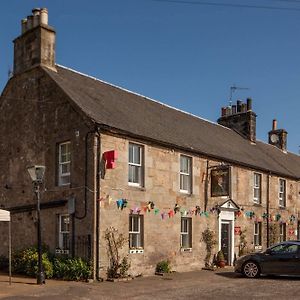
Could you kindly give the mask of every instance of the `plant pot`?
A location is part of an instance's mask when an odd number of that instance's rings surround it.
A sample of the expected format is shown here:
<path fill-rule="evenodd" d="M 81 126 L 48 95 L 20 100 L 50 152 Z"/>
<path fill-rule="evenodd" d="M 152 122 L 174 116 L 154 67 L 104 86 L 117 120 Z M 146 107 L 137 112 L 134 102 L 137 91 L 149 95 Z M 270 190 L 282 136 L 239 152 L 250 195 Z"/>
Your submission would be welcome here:
<path fill-rule="evenodd" d="M 224 268 L 225 266 L 225 261 L 221 260 L 222 261 L 218 261 L 218 265 L 220 268 Z"/>

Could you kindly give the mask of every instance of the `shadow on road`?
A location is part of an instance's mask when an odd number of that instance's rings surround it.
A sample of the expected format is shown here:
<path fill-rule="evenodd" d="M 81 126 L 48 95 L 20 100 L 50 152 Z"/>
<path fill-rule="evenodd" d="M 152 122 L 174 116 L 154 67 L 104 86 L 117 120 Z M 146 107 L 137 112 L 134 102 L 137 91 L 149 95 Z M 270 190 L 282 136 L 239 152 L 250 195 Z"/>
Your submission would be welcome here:
<path fill-rule="evenodd" d="M 241 274 L 233 272 L 217 272 L 219 273 L 215 273 L 215 275 L 224 277 L 228 278 L 237 279 L 245 278 L 243 279 L 247 280 L 259 279 L 270 280 L 291 281 L 300 281 L 300 276 L 283 276 L 267 275 L 263 275 L 258 278 L 247 278 L 245 277 Z"/>
<path fill-rule="evenodd" d="M 232 278 L 234 279 L 238 278 L 242 278 L 242 275 L 239 274 L 231 271 L 227 272 L 223 272 L 225 271 L 221 272 L 215 273 L 215 275 L 224 277 L 228 278 Z"/>

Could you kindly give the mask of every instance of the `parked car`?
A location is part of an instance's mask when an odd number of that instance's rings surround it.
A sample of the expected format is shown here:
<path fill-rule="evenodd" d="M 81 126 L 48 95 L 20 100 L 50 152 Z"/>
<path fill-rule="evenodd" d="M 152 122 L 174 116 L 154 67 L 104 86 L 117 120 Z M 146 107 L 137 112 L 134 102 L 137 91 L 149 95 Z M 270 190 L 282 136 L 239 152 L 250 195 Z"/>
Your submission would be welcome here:
<path fill-rule="evenodd" d="M 235 264 L 235 272 L 240 273 L 247 277 L 251 278 L 258 277 L 262 274 L 269 275 L 291 275 L 293 276 L 300 275 L 300 241 L 286 241 L 276 244 L 269 248 L 264 252 L 247 254 L 238 258 Z"/>

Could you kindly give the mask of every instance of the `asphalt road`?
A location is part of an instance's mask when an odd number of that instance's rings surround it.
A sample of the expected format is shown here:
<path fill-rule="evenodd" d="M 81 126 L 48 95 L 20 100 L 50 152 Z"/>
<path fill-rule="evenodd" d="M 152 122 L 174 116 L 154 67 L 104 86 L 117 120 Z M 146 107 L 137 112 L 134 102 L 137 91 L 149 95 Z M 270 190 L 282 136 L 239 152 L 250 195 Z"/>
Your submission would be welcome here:
<path fill-rule="evenodd" d="M 233 299 L 285 299 L 289 298 L 296 299 L 300 299 L 300 278 L 272 277 L 264 277 L 257 279 L 246 279 L 232 272 L 232 269 L 225 269 L 221 271 L 199 271 L 184 273 L 176 273 L 166 276 L 154 276 L 137 278 L 133 280 L 125 282 L 109 282 L 95 283 L 67 282 L 51 280 L 47 281 L 46 285 L 41 286 L 37 286 L 34 279 L 20 278 L 14 278 L 12 286 L 9 286 L 7 277 L 0 275 L 0 299 L 39 299 L 64 300 L 115 299 L 136 299 L 140 300 L 147 299 Z"/>

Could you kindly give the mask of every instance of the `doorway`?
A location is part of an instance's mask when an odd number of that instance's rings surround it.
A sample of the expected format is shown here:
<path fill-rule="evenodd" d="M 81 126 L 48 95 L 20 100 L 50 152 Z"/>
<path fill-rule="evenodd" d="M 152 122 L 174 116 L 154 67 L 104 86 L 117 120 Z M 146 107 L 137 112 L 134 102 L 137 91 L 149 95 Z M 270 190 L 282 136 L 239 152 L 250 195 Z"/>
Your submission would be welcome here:
<path fill-rule="evenodd" d="M 231 233 L 232 229 L 231 223 L 230 221 L 222 220 L 221 225 L 221 249 L 224 255 L 225 260 L 227 265 L 230 265 L 232 260 L 231 253 L 232 237 Z"/>

